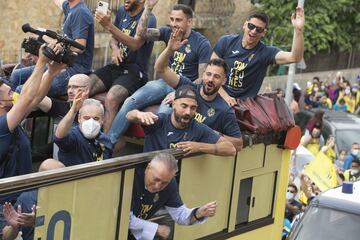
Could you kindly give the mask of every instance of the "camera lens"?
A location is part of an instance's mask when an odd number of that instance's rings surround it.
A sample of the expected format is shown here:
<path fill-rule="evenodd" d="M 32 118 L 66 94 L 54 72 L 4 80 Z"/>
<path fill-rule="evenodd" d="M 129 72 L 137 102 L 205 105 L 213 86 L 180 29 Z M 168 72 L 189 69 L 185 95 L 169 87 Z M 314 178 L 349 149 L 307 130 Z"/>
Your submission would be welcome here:
<path fill-rule="evenodd" d="M 99 2 L 99 6 L 103 6 L 103 3 L 101 2 Z"/>

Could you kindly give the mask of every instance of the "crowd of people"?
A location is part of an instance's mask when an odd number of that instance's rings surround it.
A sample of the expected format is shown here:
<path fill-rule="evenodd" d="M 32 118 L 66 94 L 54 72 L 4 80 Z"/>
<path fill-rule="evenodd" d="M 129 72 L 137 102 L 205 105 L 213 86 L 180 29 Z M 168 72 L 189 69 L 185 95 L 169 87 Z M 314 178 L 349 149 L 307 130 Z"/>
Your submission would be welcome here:
<path fill-rule="evenodd" d="M 360 142 L 355 142 L 343 149 L 335 149 L 336 140 L 336 136 L 330 135 L 325 139 L 323 135 L 323 121 L 324 111 L 318 108 L 306 125 L 304 134 L 301 139 L 300 148 L 293 152 L 289 176 L 289 180 L 286 198 L 286 206 L 283 235 L 284 239 L 289 232 L 293 224 L 296 224 L 296 220 L 301 216 L 309 202 L 320 193 L 332 187 L 335 187 L 343 184 L 343 182 L 354 182 L 360 180 Z M 303 151 L 301 148 L 305 148 L 308 156 L 304 162 L 303 156 L 296 152 Z M 325 181 L 326 185 L 323 184 Z"/>
<path fill-rule="evenodd" d="M 44 55 L 44 45 L 40 48 L 37 61 L 34 66 L 14 70 L 9 80 L 0 80 L 0 178 L 32 173 L 31 142 L 20 125 L 32 110 L 39 109 L 60 121 L 54 133 L 53 141 L 59 148 L 58 159 L 46 159 L 44 170 L 64 167 L 111 158 L 114 148 L 131 123 L 140 123 L 145 130 L 144 152 L 172 148 L 182 149 L 185 155 L 201 152 L 218 155 L 233 156 L 242 149 L 242 137 L 232 106 L 237 104 L 236 99 L 256 96 L 262 84 L 268 64 L 285 64 L 299 61 L 303 58 L 304 44 L 303 34 L 304 26 L 304 9 L 297 8 L 291 19 L 295 32 L 295 40 L 291 51 L 287 52 L 260 42 L 268 30 L 269 18 L 264 12 L 251 13 L 242 25 L 243 33 L 222 36 L 213 48 L 206 37 L 193 29 L 193 10 L 186 5 L 176 4 L 170 14 L 169 26 L 157 28 L 156 17 L 151 12 L 159 0 L 126 0 L 117 12 L 115 22 L 111 23 L 111 12 L 96 11 L 94 17 L 83 0 L 53 0 L 64 12 L 63 33 L 84 47 L 84 51 L 71 46 L 71 50 L 78 55 L 72 67 L 50 59 Z M 148 221 L 160 207 L 165 207 L 175 222 L 187 225 L 204 222 L 207 217 L 215 216 L 217 203 L 212 201 L 200 207 L 190 209 L 185 206 L 179 195 L 174 177 L 177 171 L 177 161 L 169 154 L 157 154 L 147 166 L 136 169 L 129 229 L 129 239 L 153 239 L 155 235 L 165 239 L 170 235 L 170 228 Z M 32 238 L 36 209 L 36 191 L 0 196 L 0 236 L 4 239 L 15 239 L 20 231 L 24 231 L 23 240 Z M 94 52 L 94 23 L 96 19 L 111 35 L 112 63 L 93 71 L 91 65 Z M 155 63 L 155 69 L 160 79 L 149 81 L 148 68 L 154 41 L 163 41 L 167 46 Z M 44 36 L 46 47 L 56 54 L 64 47 L 53 39 Z M 144 107 L 160 103 L 159 111 L 154 112 L 145 111 Z M 106 92 L 104 104 L 94 98 L 96 94 Z"/>
<path fill-rule="evenodd" d="M 300 97 L 303 93 L 304 99 L 304 108 L 307 109 L 315 109 L 313 108 L 325 109 L 358 114 L 360 113 L 360 91 L 359 87 L 360 83 L 360 74 L 357 78 L 353 83 L 353 84 L 343 76 L 341 72 L 337 72 L 335 79 L 331 80 L 324 79 L 320 79 L 315 76 L 312 80 L 307 82 L 306 89 L 302 92 L 298 84 L 294 84 L 293 97 L 293 104 L 292 108 L 295 113 L 300 109 L 295 105 L 299 104 Z"/>

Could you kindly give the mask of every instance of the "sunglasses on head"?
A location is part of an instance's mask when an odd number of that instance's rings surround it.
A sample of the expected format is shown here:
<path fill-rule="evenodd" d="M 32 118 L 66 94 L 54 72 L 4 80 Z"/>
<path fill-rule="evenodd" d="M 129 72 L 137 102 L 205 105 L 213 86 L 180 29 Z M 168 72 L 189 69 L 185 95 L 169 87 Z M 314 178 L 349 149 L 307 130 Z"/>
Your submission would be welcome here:
<path fill-rule="evenodd" d="M 249 22 L 247 24 L 248 29 L 251 30 L 256 29 L 257 34 L 258 33 L 260 33 L 264 32 L 265 29 L 264 28 L 258 27 L 255 25 Z"/>

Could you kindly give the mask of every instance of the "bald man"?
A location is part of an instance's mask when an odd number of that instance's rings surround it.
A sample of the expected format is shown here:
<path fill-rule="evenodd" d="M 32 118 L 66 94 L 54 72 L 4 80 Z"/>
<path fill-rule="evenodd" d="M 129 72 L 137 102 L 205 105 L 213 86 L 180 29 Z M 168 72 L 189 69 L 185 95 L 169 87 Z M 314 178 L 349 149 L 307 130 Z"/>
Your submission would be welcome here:
<path fill-rule="evenodd" d="M 17 199 L 16 203 L 14 204 L 15 208 L 11 205 L 12 204 L 7 202 L 4 204 L 3 211 L 5 218 L 7 222 L 6 226 L 2 229 L 3 235 L 3 240 L 11 240 L 16 239 L 20 232 L 22 238 L 18 238 L 26 240 L 29 239 L 33 239 L 36 214 L 37 194 L 37 190 L 32 190 L 34 191 L 23 192 Z M 66 167 L 61 162 L 53 159 L 48 159 L 43 161 L 39 168 L 39 172 L 56 169 L 62 168 Z"/>
<path fill-rule="evenodd" d="M 87 96 L 88 94 L 90 84 L 88 75 L 82 74 L 77 74 L 72 76 L 69 80 L 68 84 L 67 89 L 68 100 L 66 101 L 48 97 L 47 96 L 39 103 L 38 108 L 50 116 L 54 118 L 59 118 L 59 119 L 63 118 L 70 109 L 74 98 L 76 94 L 80 91 L 85 92 Z M 75 120 L 77 123 L 77 118 Z"/>

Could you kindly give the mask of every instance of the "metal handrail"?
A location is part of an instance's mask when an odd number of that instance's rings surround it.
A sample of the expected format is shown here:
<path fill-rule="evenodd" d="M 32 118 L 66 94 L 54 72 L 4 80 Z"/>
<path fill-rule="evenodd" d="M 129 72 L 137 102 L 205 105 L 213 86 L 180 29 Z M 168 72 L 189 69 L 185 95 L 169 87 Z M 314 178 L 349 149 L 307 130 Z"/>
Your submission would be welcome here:
<path fill-rule="evenodd" d="M 174 156 L 178 158 L 183 157 L 183 153 L 181 150 L 169 149 L 168 150 L 156 151 L 152 152 L 129 155 L 121 157 L 118 157 L 102 161 L 94 162 L 58 169 L 34 173 L 13 177 L 5 178 L 0 180 L 0 195 L 20 191 L 24 191 L 32 189 L 71 181 L 87 177 L 97 176 L 103 174 L 134 168 L 148 162 L 159 152 L 172 154 Z"/>

